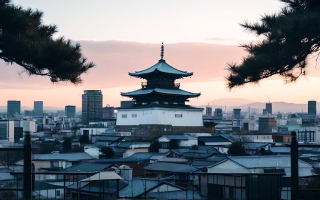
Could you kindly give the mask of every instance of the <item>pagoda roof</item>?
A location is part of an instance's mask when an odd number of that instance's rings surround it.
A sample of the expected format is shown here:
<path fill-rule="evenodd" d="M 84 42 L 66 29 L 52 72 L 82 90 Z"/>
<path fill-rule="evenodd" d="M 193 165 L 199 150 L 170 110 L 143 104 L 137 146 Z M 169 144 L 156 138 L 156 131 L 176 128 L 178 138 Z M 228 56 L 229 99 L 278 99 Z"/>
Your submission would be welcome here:
<path fill-rule="evenodd" d="M 193 72 L 188 72 L 179 70 L 173 67 L 166 63 L 167 62 L 163 59 L 160 59 L 159 62 L 151 67 L 141 71 L 137 71 L 134 73 L 129 73 L 130 76 L 135 76 L 139 77 L 147 75 L 158 71 L 159 72 L 165 73 L 182 77 L 192 76 L 193 74 Z"/>
<path fill-rule="evenodd" d="M 141 89 L 130 92 L 125 93 L 121 93 L 122 96 L 132 96 L 145 95 L 153 93 L 153 92 L 161 94 L 170 95 L 188 96 L 193 97 L 197 97 L 201 95 L 200 93 L 192 93 L 184 90 L 178 89 L 166 89 L 156 88 L 154 89 Z"/>
<path fill-rule="evenodd" d="M 127 109 L 143 109 L 150 108 L 150 109 L 155 108 L 162 109 L 160 108 L 169 109 L 176 109 L 193 110 L 203 110 L 203 108 L 196 107 L 188 105 L 182 105 L 184 106 L 178 105 L 167 105 L 155 103 L 150 103 L 152 104 L 144 105 L 138 105 L 126 107 L 120 107 L 114 108 L 118 110 Z"/>

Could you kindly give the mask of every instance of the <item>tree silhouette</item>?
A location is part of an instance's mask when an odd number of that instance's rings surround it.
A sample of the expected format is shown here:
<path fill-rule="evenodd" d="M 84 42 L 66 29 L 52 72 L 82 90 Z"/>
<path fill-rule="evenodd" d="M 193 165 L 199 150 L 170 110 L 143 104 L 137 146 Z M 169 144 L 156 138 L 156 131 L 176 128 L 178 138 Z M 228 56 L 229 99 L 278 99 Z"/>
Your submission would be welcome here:
<path fill-rule="evenodd" d="M 105 158 L 112 158 L 116 155 L 115 154 L 114 150 L 110 147 L 103 147 L 102 146 L 101 151 L 105 156 Z"/>
<path fill-rule="evenodd" d="M 160 143 L 158 141 L 154 141 L 150 146 L 149 148 L 149 152 L 154 152 L 158 153 L 160 148 Z"/>
<path fill-rule="evenodd" d="M 243 85 L 247 83 L 256 83 L 261 80 L 277 74 L 284 78 L 288 82 L 293 82 L 306 73 L 307 59 L 316 52 L 316 61 L 319 56 L 320 40 L 320 0 L 279 0 L 287 4 L 279 13 L 273 14 L 267 14 L 263 15 L 259 23 L 250 23 L 246 22 L 240 25 L 244 28 L 257 34 L 257 36 L 264 36 L 264 39 L 258 42 L 253 42 L 241 45 L 250 55 L 245 57 L 241 64 L 233 63 L 229 64 L 230 74 L 226 77 L 229 89 Z"/>
<path fill-rule="evenodd" d="M 88 63 L 81 53 L 81 48 L 80 44 L 72 45 L 72 42 L 63 38 L 53 39 L 52 37 L 55 32 L 57 32 L 57 27 L 54 25 L 46 25 L 42 24 L 42 19 L 43 13 L 38 10 L 34 11 L 30 9 L 25 10 L 18 6 L 11 4 L 9 0 L 0 0 L 0 59 L 4 60 L 7 63 L 11 64 L 15 63 L 23 67 L 29 75 L 49 76 L 52 82 L 67 81 L 74 83 L 80 83 L 81 81 L 80 75 L 86 72 L 95 65 L 92 62 Z"/>
<path fill-rule="evenodd" d="M 79 139 L 80 144 L 89 144 L 90 140 L 89 141 L 89 136 L 87 135 L 81 135 Z"/>
<path fill-rule="evenodd" d="M 240 142 L 234 142 L 236 143 L 232 143 L 229 147 L 228 154 L 235 156 L 244 156 L 245 154 L 245 150 L 242 143 Z"/>
<path fill-rule="evenodd" d="M 65 152 L 69 152 L 72 148 L 72 139 L 70 138 L 65 138 L 63 143 L 62 144 L 64 153 Z"/>

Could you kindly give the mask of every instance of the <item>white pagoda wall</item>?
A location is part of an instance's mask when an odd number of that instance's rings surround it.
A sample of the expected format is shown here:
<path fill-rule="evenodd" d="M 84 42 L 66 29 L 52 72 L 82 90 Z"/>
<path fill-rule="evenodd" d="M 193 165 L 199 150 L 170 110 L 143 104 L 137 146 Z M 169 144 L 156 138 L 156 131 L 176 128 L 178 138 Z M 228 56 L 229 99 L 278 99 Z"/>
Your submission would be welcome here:
<path fill-rule="evenodd" d="M 146 109 L 124 109 L 118 110 L 117 115 L 117 125 L 128 125 L 151 124 L 159 124 L 163 125 L 182 126 L 203 126 L 202 114 L 202 110 L 197 110 L 175 109 L 152 108 L 151 108 Z M 174 114 L 182 114 L 182 118 L 176 118 Z M 122 114 L 127 114 L 127 118 L 122 118 Z M 137 117 L 133 119 L 132 115 L 135 115 L 136 113 Z"/>

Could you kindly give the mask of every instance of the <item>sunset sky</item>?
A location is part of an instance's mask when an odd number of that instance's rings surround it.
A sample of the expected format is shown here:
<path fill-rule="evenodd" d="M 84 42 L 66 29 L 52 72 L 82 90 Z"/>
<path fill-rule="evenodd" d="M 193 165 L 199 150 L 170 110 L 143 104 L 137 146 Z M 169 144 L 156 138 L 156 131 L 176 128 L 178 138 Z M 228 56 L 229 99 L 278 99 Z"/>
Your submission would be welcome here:
<path fill-rule="evenodd" d="M 81 108 L 81 95 L 85 89 L 102 89 L 104 97 L 104 105 L 120 106 L 120 100 L 127 100 L 120 96 L 120 92 L 125 92 L 138 89 L 142 80 L 128 77 L 128 72 L 138 71 L 154 65 L 160 58 L 160 48 L 161 42 L 165 42 L 165 52 L 164 59 L 171 65 L 181 70 L 194 72 L 194 77 L 176 81 L 181 83 L 181 88 L 193 92 L 201 92 L 201 96 L 197 99 L 190 100 L 192 105 L 203 105 L 213 100 L 221 98 L 243 98 L 263 102 L 267 101 L 265 95 L 271 98 L 271 101 L 282 101 L 298 103 L 305 103 L 311 99 L 320 101 L 320 97 L 315 89 L 320 83 L 320 73 L 315 65 L 314 58 L 310 59 L 309 74 L 310 75 L 293 84 L 285 85 L 282 79 L 275 77 L 263 81 L 258 85 L 248 85 L 229 92 L 223 77 L 227 75 L 226 67 L 229 62 L 240 62 L 242 57 L 247 54 L 242 49 L 236 46 L 240 43 L 247 42 L 255 39 L 255 35 L 244 30 L 239 24 L 245 20 L 256 21 L 265 13 L 273 13 L 278 11 L 282 5 L 276 0 L 223 0 L 163 0 L 159 1 L 139 0 L 127 0 L 121 1 L 97 0 L 93 1 L 85 0 L 13 0 L 13 3 L 18 4 L 26 8 L 38 9 L 44 12 L 43 23 L 48 24 L 54 24 L 58 26 L 58 32 L 55 37 L 63 36 L 81 44 L 85 56 L 97 65 L 81 78 L 85 81 L 80 85 L 75 86 L 68 83 L 52 84 L 48 77 L 27 76 L 21 67 L 14 65 L 8 65 L 0 60 L 0 88 L 1 92 L 0 105 L 6 105 L 7 100 L 21 100 L 22 105 L 32 107 L 34 101 L 44 100 L 44 106 L 62 107 L 66 105 L 75 105 Z"/>

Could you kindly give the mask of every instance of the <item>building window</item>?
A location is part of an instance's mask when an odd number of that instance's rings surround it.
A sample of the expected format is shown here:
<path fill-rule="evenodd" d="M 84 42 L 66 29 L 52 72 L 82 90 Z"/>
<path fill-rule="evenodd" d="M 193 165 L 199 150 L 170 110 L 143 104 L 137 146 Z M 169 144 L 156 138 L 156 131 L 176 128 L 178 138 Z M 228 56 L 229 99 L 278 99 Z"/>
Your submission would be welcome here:
<path fill-rule="evenodd" d="M 169 147 L 169 143 L 165 142 L 163 143 L 161 143 L 162 148 L 168 148 Z"/>
<path fill-rule="evenodd" d="M 60 198 L 60 190 L 57 190 L 56 192 L 56 196 L 59 196 Z"/>
<path fill-rule="evenodd" d="M 127 118 L 127 114 L 122 114 L 122 118 Z"/>
<path fill-rule="evenodd" d="M 132 118 L 137 118 L 137 114 L 132 114 Z"/>
<path fill-rule="evenodd" d="M 182 118 L 182 114 L 175 114 L 175 118 Z"/>

